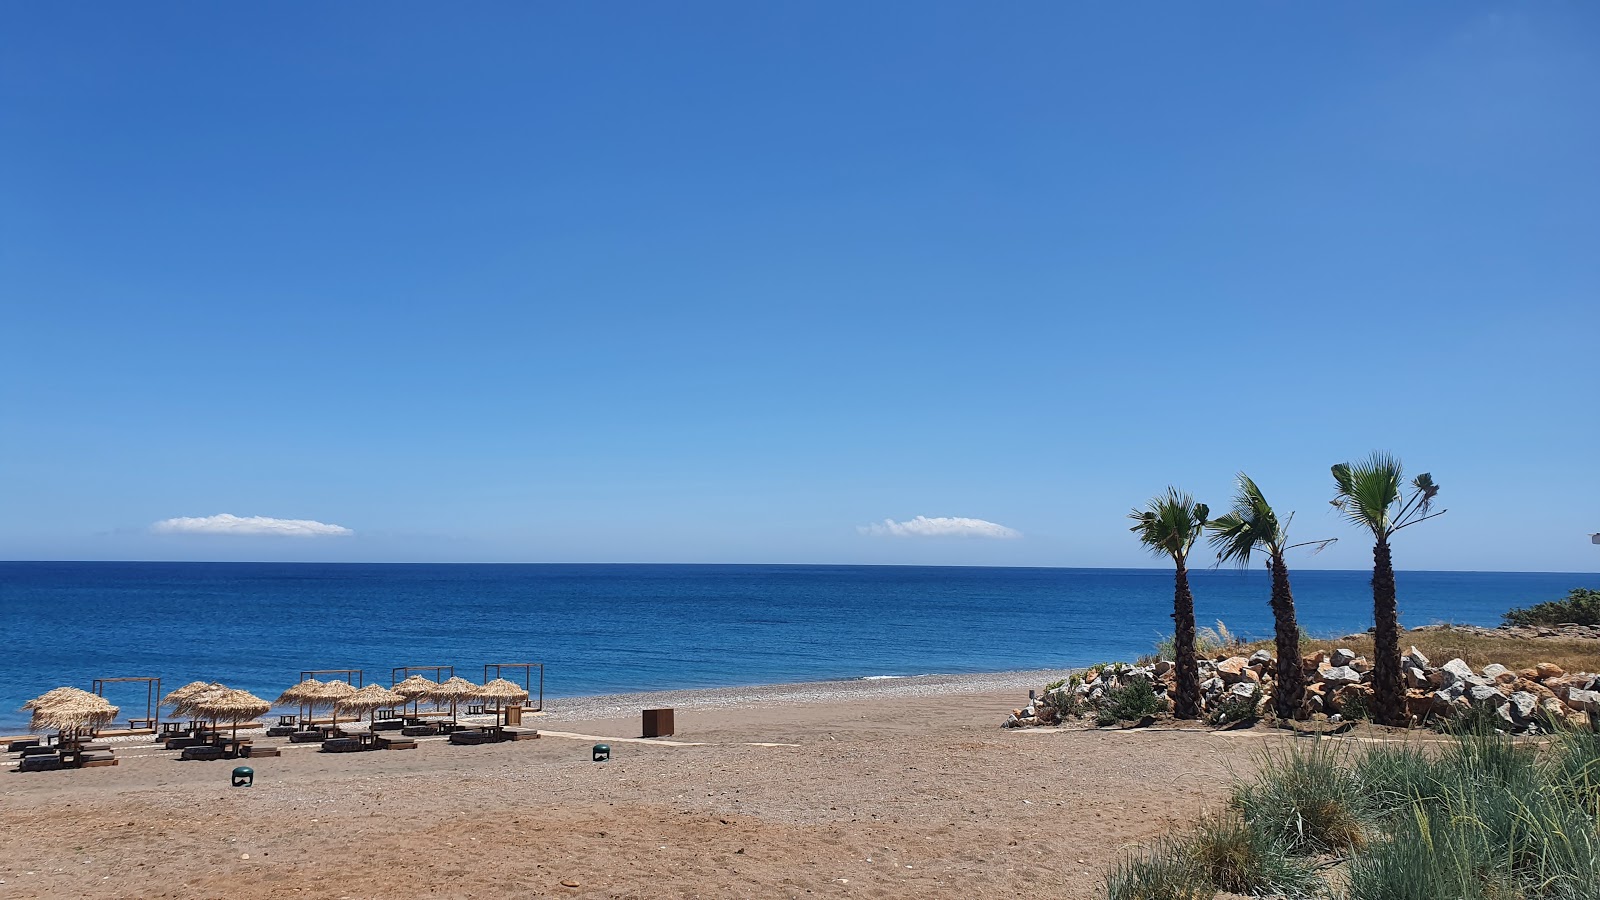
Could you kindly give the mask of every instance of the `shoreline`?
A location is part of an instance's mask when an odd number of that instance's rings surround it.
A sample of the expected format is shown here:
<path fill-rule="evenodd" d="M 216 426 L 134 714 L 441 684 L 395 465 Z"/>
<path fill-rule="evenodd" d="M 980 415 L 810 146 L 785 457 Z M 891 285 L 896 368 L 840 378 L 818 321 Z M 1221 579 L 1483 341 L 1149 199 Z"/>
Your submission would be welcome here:
<path fill-rule="evenodd" d="M 673 689 L 545 698 L 543 712 L 534 714 L 537 722 L 597 720 L 636 716 L 645 708 L 670 707 L 683 710 L 734 710 L 780 705 L 922 698 L 941 694 L 997 693 L 1010 690 L 1025 691 L 1083 669 L 1066 667 L 975 673 L 940 673 L 898 676 L 868 676 L 851 679 L 761 684 L 727 687 Z M 15 730 L 0 724 L 0 737 L 22 737 L 40 733 L 28 731 L 25 720 Z M 149 735 L 107 737 L 114 742 L 146 741 Z M 461 721 L 486 721 L 493 717 L 459 715 Z M 279 707 L 275 707 L 259 722 L 276 715 Z"/>
<path fill-rule="evenodd" d="M 1065 667 L 978 673 L 870 676 L 855 679 L 765 684 L 731 687 L 659 690 L 547 699 L 541 721 L 583 720 L 613 718 L 625 712 L 667 706 L 677 709 L 736 709 L 781 705 L 931 697 L 942 692 L 956 694 L 987 693 L 1034 688 L 1082 669 Z"/>

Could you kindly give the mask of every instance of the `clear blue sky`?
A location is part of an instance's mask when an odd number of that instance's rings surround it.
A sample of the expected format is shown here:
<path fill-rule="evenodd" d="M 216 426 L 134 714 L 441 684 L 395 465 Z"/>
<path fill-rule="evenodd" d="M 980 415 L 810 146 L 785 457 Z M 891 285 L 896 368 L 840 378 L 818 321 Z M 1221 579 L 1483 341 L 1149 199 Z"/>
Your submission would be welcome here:
<path fill-rule="evenodd" d="M 422 4 L 6 3 L 0 32 L 0 558 L 803 562 L 1154 566 L 1126 530 L 1125 512 L 1173 482 L 1222 507 L 1236 469 L 1250 472 L 1305 536 L 1345 539 L 1306 567 L 1368 566 L 1371 546 L 1327 511 L 1330 464 L 1384 447 L 1441 482 L 1448 514 L 1397 539 L 1401 568 L 1600 571 L 1600 367 L 1600 7 L 1587 3 L 1095 4 L 790 3 Z M 302 537 L 188 533 L 158 521 L 223 514 L 325 522 L 353 533 Z M 1021 533 L 1010 538 L 895 535 L 916 516 L 977 518 Z"/>

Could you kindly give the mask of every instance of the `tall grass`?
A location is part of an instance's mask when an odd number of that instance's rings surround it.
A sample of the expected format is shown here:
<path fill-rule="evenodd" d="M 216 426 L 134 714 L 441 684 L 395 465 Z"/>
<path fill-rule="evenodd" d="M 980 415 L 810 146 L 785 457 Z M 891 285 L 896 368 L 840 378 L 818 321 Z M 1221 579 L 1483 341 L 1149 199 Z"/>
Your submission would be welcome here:
<path fill-rule="evenodd" d="M 1600 900 L 1600 736 L 1588 729 L 1561 732 L 1543 749 L 1485 728 L 1460 734 L 1441 753 L 1410 746 L 1382 746 L 1363 752 L 1340 751 L 1332 740 L 1298 741 L 1265 754 L 1255 778 L 1236 786 L 1230 814 L 1204 818 L 1188 831 L 1160 842 L 1169 880 L 1142 883 L 1175 884 L 1176 873 L 1203 880 L 1211 889 L 1258 896 L 1325 896 L 1360 900 Z M 1342 884 L 1319 883 L 1311 861 L 1328 862 L 1347 859 Z M 1159 895 L 1124 893 L 1113 898 Z"/>

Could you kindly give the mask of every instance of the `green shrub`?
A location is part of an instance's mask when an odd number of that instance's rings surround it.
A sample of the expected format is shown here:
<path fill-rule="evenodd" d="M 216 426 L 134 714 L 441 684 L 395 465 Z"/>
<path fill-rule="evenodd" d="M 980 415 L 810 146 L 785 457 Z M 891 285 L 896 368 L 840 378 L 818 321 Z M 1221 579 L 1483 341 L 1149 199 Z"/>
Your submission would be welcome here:
<path fill-rule="evenodd" d="M 1305 860 L 1292 858 L 1281 840 L 1259 829 L 1250 827 L 1237 813 L 1203 817 L 1183 841 L 1183 848 L 1213 888 L 1240 894 L 1300 897 L 1314 894 L 1318 883 L 1313 868 Z"/>
<path fill-rule="evenodd" d="M 1307 745 L 1297 741 L 1295 746 L 1264 752 L 1256 780 L 1236 788 L 1233 800 L 1251 826 L 1282 842 L 1293 853 L 1339 853 L 1364 847 L 1366 825 L 1378 817 L 1374 799 L 1328 740 L 1314 740 Z"/>
<path fill-rule="evenodd" d="M 1054 709 L 1060 718 L 1078 718 L 1083 716 L 1087 710 L 1082 698 L 1073 690 L 1062 690 L 1045 694 L 1041 702 L 1045 705 Z"/>
<path fill-rule="evenodd" d="M 1558 731 L 1548 751 L 1544 776 L 1554 789 L 1569 798 L 1591 814 L 1600 817 L 1600 735 L 1590 729 Z"/>
<path fill-rule="evenodd" d="M 1402 745 L 1378 745 L 1355 759 L 1353 773 L 1373 800 L 1372 807 L 1385 818 L 1407 813 L 1414 802 L 1430 802 L 1438 798 L 1440 789 L 1435 761 L 1428 758 L 1421 749 Z"/>
<path fill-rule="evenodd" d="M 1130 677 L 1121 685 L 1110 689 L 1102 700 L 1097 721 L 1105 726 L 1119 721 L 1132 721 L 1166 710 L 1167 700 L 1156 693 L 1153 683 L 1146 676 L 1136 675 Z"/>
<path fill-rule="evenodd" d="M 1124 852 L 1106 876 L 1105 885 L 1107 900 L 1212 900 L 1216 892 L 1181 844 L 1170 839 L 1165 839 Z"/>
<path fill-rule="evenodd" d="M 1224 695 L 1208 714 L 1207 721 L 1214 726 L 1218 726 L 1257 718 L 1263 691 L 1258 685 L 1249 697 L 1243 697 L 1229 693 Z"/>
<path fill-rule="evenodd" d="M 1523 608 L 1515 608 L 1502 615 L 1503 621 L 1509 625 L 1528 626 L 1573 623 L 1588 625 L 1600 625 L 1600 591 L 1574 587 L 1564 599 L 1546 602 Z"/>

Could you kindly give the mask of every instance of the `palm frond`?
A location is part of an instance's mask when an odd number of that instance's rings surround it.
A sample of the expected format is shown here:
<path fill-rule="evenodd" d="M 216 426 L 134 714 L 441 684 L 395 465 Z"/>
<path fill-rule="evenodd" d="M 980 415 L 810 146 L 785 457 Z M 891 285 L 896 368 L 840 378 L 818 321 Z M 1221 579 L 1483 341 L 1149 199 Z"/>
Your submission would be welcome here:
<path fill-rule="evenodd" d="M 1209 510 L 1206 505 L 1196 503 L 1191 495 L 1170 486 L 1164 494 L 1151 499 L 1143 510 L 1135 508 L 1127 516 L 1136 523 L 1130 528 L 1153 554 L 1169 556 L 1178 561 L 1183 561 L 1205 526 Z"/>
<path fill-rule="evenodd" d="M 1353 463 L 1338 464 L 1331 468 L 1337 489 L 1333 504 L 1351 524 L 1370 531 L 1377 537 L 1383 537 L 1390 533 L 1395 506 L 1401 498 L 1402 468 L 1398 459 L 1381 451 L 1376 451 L 1367 458 Z"/>

